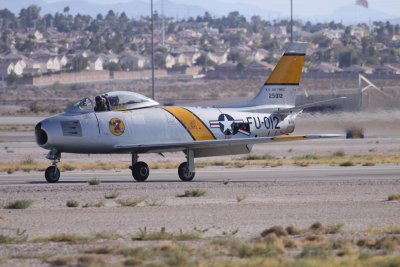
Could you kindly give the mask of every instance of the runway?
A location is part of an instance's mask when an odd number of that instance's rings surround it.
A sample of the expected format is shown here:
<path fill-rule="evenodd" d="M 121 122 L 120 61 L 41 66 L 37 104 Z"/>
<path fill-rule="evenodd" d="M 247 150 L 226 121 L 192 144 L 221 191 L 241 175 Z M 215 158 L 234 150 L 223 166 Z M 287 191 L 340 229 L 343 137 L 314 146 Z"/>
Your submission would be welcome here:
<path fill-rule="evenodd" d="M 381 180 L 396 180 L 400 181 L 400 170 L 399 166 L 385 165 L 366 167 L 359 166 L 353 167 L 337 167 L 325 166 L 303 167 L 284 166 L 275 168 L 247 167 L 239 169 L 225 168 L 214 168 L 197 169 L 195 178 L 191 183 L 217 183 L 226 181 L 247 183 L 252 182 L 261 182 L 320 181 L 341 181 L 372 180 L 376 181 Z M 112 170 L 110 171 L 72 171 L 62 172 L 59 184 L 72 184 L 87 183 L 87 180 L 94 178 L 100 179 L 102 183 L 112 184 L 125 183 L 136 183 L 128 170 Z M 0 174 L 0 186 L 13 185 L 47 184 L 44 178 L 43 172 L 21 173 L 11 174 Z M 176 169 L 169 169 L 165 170 L 151 170 L 150 176 L 146 182 L 154 183 L 179 182 L 179 180 Z"/>

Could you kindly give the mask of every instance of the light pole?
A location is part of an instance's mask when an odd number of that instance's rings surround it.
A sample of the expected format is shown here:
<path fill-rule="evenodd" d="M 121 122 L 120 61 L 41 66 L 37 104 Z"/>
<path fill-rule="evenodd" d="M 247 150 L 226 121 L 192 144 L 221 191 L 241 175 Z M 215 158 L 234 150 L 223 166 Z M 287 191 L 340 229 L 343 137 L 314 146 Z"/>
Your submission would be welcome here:
<path fill-rule="evenodd" d="M 292 44 L 293 41 L 293 0 L 291 0 L 291 17 L 290 28 L 291 36 L 290 38 Z"/>
<path fill-rule="evenodd" d="M 152 99 L 155 100 L 155 82 L 154 65 L 154 25 L 153 6 L 153 0 L 151 0 L 151 57 L 152 75 Z"/>

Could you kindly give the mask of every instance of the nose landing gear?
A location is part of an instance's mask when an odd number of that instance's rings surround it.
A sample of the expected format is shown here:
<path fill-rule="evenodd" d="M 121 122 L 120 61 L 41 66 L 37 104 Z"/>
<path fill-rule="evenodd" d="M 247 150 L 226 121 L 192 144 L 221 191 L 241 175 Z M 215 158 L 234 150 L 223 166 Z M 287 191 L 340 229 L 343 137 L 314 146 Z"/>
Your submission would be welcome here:
<path fill-rule="evenodd" d="M 51 160 L 53 161 L 52 166 L 50 166 L 46 169 L 45 174 L 45 179 L 46 179 L 48 183 L 57 183 L 60 177 L 60 171 L 58 167 L 57 168 L 57 163 L 60 162 L 61 157 L 61 153 L 56 150 L 51 150 L 46 157 L 46 158 Z"/>

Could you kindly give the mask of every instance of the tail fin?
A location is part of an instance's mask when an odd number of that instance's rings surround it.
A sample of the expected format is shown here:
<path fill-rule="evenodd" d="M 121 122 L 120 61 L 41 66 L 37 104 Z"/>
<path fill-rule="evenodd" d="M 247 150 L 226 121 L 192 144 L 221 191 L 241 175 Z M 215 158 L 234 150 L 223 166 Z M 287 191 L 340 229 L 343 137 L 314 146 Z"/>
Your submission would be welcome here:
<path fill-rule="evenodd" d="M 295 107 L 296 94 L 300 83 L 307 45 L 306 43 L 291 43 L 266 81 L 255 98 L 254 98 L 249 102 L 249 106 L 263 106 L 285 108 Z"/>

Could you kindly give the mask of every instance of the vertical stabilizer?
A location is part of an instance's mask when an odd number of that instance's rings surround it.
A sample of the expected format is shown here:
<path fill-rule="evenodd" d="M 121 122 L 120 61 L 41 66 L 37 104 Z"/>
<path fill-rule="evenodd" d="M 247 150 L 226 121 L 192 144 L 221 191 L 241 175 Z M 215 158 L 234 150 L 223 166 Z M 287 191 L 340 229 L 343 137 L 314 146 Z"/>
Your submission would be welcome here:
<path fill-rule="evenodd" d="M 301 79 L 307 45 L 306 43 L 297 43 L 291 43 L 266 81 L 255 98 L 250 101 L 249 106 L 268 106 L 272 108 L 276 107 L 283 108 L 289 108 L 295 106 L 296 95 Z"/>

